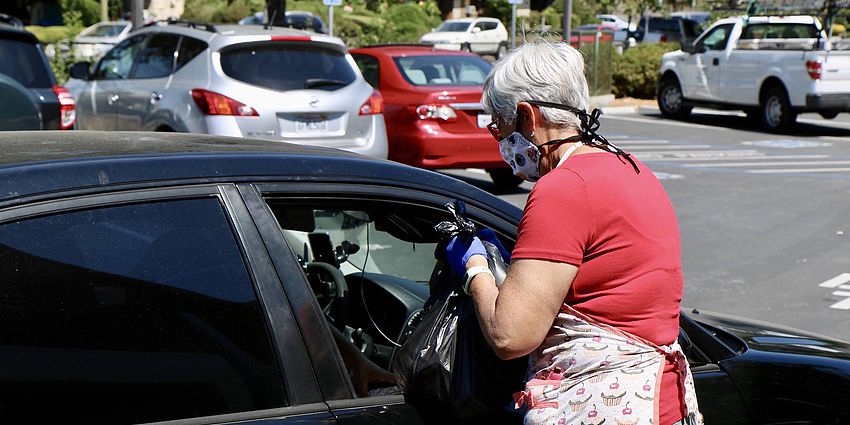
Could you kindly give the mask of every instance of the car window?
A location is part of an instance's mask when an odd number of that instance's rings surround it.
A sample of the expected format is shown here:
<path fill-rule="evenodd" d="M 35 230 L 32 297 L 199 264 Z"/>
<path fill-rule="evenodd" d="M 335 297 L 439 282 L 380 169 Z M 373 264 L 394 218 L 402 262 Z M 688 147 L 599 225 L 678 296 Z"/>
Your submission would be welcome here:
<path fill-rule="evenodd" d="M 483 23 L 483 29 L 486 30 L 493 30 L 497 28 L 498 27 L 498 23 L 494 22 L 489 22 L 489 21 Z"/>
<path fill-rule="evenodd" d="M 176 419 L 286 406 L 282 380 L 262 310 L 232 230 L 219 200 L 207 198 L 156 202 L 79 210 L 19 220 L 0 225 L 0 355 L 4 360 L 0 377 L 0 417 L 12 422 L 133 423 Z"/>
<path fill-rule="evenodd" d="M 117 45 L 104 56 L 99 65 L 94 75 L 94 79 L 104 79 L 108 80 L 128 78 L 136 55 L 141 48 L 146 35 L 138 35 L 123 41 Z"/>
<path fill-rule="evenodd" d="M 725 50 L 729 37 L 734 26 L 732 23 L 727 25 L 721 25 L 714 28 L 701 39 L 697 44 L 697 48 L 703 47 L 707 50 Z"/>
<path fill-rule="evenodd" d="M 80 33 L 79 37 L 115 37 L 121 34 L 121 32 L 130 24 L 99 24 L 89 28 Z"/>
<path fill-rule="evenodd" d="M 0 61 L 0 73 L 5 74 L 15 80 L 26 88 L 48 88 L 53 86 L 53 80 L 48 72 L 48 66 L 36 44 L 22 40 L 8 39 L 0 39 Z"/>
<path fill-rule="evenodd" d="M 474 25 L 474 28 L 477 28 L 482 31 L 485 30 L 486 30 L 486 26 L 484 22 L 479 22 Z"/>
<path fill-rule="evenodd" d="M 470 26 L 470 22 L 448 22 L 448 21 L 441 24 L 436 30 L 438 32 L 464 32 L 468 30 Z"/>
<path fill-rule="evenodd" d="M 145 78 L 158 78 L 165 77 L 171 74 L 174 67 L 175 53 L 179 39 L 179 36 L 171 34 L 154 34 L 148 41 L 139 53 L 136 59 L 134 67 L 130 78 L 142 79 Z"/>
<path fill-rule="evenodd" d="M 790 38 L 818 38 L 818 33 L 817 29 L 814 25 L 808 24 L 788 24 L 767 23 L 763 24 L 751 24 L 746 26 L 740 39 L 761 39 Z"/>
<path fill-rule="evenodd" d="M 243 82 L 279 91 L 310 89 L 333 91 L 345 87 L 356 80 L 356 75 L 344 53 L 320 46 L 319 43 L 299 43 L 274 42 L 261 44 L 253 44 L 226 49 L 221 52 L 221 63 L 224 73 L 230 77 Z"/>
<path fill-rule="evenodd" d="M 181 68 L 187 63 L 204 51 L 209 46 L 204 42 L 191 37 L 183 36 L 181 39 L 177 55 L 175 72 Z"/>
<path fill-rule="evenodd" d="M 352 54 L 353 57 L 366 81 L 375 88 L 380 88 L 380 66 L 377 58 L 368 55 L 360 54 Z"/>
<path fill-rule="evenodd" d="M 482 85 L 492 65 L 477 56 L 463 56 L 459 55 L 443 56 L 429 55 L 431 56 L 411 56 L 394 58 L 394 62 L 402 75 L 410 84 L 421 86 L 467 86 Z"/>

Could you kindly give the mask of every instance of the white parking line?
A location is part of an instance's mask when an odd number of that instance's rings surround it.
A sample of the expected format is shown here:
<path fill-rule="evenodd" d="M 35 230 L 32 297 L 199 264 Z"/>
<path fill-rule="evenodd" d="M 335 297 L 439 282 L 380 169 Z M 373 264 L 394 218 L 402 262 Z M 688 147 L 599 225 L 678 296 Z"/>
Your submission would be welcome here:
<path fill-rule="evenodd" d="M 742 159 L 751 160 L 765 160 L 788 159 L 808 159 L 829 158 L 829 155 L 794 155 L 770 156 L 760 153 L 750 155 L 728 156 L 701 157 L 685 158 L 652 158 L 656 153 L 644 153 L 642 154 L 635 154 L 635 156 L 642 160 L 651 161 L 675 161 L 679 162 L 698 161 L 726 161 Z"/>
<path fill-rule="evenodd" d="M 843 273 L 819 284 L 819 287 L 831 288 L 835 288 L 846 283 L 850 282 L 850 273 Z"/>
<path fill-rule="evenodd" d="M 684 167 L 695 168 L 707 168 L 730 167 L 740 167 L 790 165 L 794 166 L 811 165 L 850 165 L 850 161 L 775 161 L 773 162 L 742 162 L 732 163 L 710 164 L 685 164 Z"/>
<path fill-rule="evenodd" d="M 822 126 L 834 127 L 850 128 L 850 123 L 847 123 L 839 121 L 827 121 L 815 119 L 802 118 L 798 118 L 797 121 L 804 123 L 817 125 Z"/>
<path fill-rule="evenodd" d="M 642 150 L 665 149 L 670 149 L 672 146 L 661 145 L 659 146 L 631 146 L 627 148 L 630 150 Z M 674 148 L 681 149 L 704 149 L 711 148 L 711 145 L 678 145 Z"/>
<path fill-rule="evenodd" d="M 764 174 L 779 173 L 820 173 L 843 172 L 850 172 L 850 168 L 812 168 L 806 169 L 805 167 L 800 169 L 785 169 L 763 170 L 747 170 L 748 173 Z"/>
<path fill-rule="evenodd" d="M 673 126 L 693 128 L 698 128 L 709 129 L 719 131 L 727 131 L 731 130 L 727 128 L 697 124 L 686 123 L 677 121 L 654 119 L 632 117 L 620 116 L 609 116 L 604 117 L 606 119 L 618 120 L 644 123 L 667 126 Z"/>
<path fill-rule="evenodd" d="M 623 140 L 608 138 L 608 140 L 615 144 L 621 145 L 644 144 L 655 144 L 653 143 L 661 144 L 666 144 L 670 143 L 669 140 L 658 139 L 656 140 L 649 139 L 643 140 L 637 139 L 639 140 L 633 140 L 631 139 L 627 140 Z"/>

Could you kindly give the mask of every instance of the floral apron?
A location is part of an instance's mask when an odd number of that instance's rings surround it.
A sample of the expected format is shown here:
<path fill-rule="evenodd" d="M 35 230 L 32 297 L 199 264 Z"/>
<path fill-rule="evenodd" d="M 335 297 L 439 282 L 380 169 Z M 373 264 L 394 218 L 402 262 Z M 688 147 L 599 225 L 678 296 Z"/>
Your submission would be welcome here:
<path fill-rule="evenodd" d="M 530 356 L 530 372 L 525 391 L 514 394 L 517 409 L 525 404 L 528 410 L 523 421 L 527 425 L 541 424 L 624 425 L 650 424 L 659 425 L 659 399 L 662 375 L 667 360 L 674 364 L 679 377 L 678 386 L 685 402 L 681 408 L 683 417 L 691 424 L 701 425 L 703 421 L 697 405 L 691 372 L 680 346 L 676 342 L 668 346 L 658 346 L 641 338 L 589 318 L 564 303 L 547 337 L 539 349 Z"/>

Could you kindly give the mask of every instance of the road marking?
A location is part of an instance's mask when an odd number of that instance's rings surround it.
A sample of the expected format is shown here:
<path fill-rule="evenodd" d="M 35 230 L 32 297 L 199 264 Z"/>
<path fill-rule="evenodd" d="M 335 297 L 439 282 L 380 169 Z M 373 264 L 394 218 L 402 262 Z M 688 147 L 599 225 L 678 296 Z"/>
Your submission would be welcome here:
<path fill-rule="evenodd" d="M 643 150 L 664 149 L 670 149 L 672 146 L 662 145 L 657 146 L 629 146 L 628 149 L 631 150 Z M 711 148 L 711 145 L 678 145 L 674 148 L 681 149 L 704 149 Z"/>
<path fill-rule="evenodd" d="M 626 121 L 646 123 L 659 125 L 684 127 L 709 129 L 719 131 L 729 131 L 730 129 L 722 127 L 710 126 L 706 125 L 685 123 L 676 121 L 658 119 L 654 119 L 620 116 L 606 116 L 605 119 L 619 120 Z"/>
<path fill-rule="evenodd" d="M 847 298 L 834 304 L 829 307 L 833 309 L 850 310 L 850 298 Z M 842 294 L 847 294 L 846 296 L 850 297 L 850 293 L 844 293 Z M 833 294 L 838 294 L 838 292 L 837 292 Z"/>
<path fill-rule="evenodd" d="M 823 120 L 802 118 L 798 118 L 797 121 L 798 122 L 817 125 L 822 126 L 835 126 L 845 128 L 850 128 L 850 123 L 848 123 L 837 121 L 827 121 Z"/>
<path fill-rule="evenodd" d="M 685 177 L 682 175 L 669 173 L 657 172 L 653 172 L 655 175 L 659 180 L 675 179 L 681 179 Z"/>
<path fill-rule="evenodd" d="M 635 140 L 631 139 L 627 140 L 623 139 L 623 140 L 612 138 L 608 138 L 609 141 L 617 142 L 615 144 L 629 145 L 634 144 L 651 144 L 655 143 L 662 144 L 667 144 L 671 142 L 669 140 L 657 139 L 658 140 L 649 139 L 639 140 L 641 139 Z"/>
<path fill-rule="evenodd" d="M 835 288 L 850 282 L 850 273 L 843 273 L 839 275 L 830 279 L 819 284 L 819 287 L 831 288 Z"/>
<path fill-rule="evenodd" d="M 845 142 L 850 142 L 850 137 L 827 136 L 820 136 L 819 138 L 823 139 L 840 141 Z"/>
<path fill-rule="evenodd" d="M 679 162 L 694 161 L 725 161 L 741 159 L 754 160 L 766 160 L 789 159 L 810 159 L 829 158 L 829 155 L 773 155 L 769 156 L 761 152 L 752 154 L 733 156 L 698 157 L 690 158 L 667 158 L 661 157 L 655 153 L 637 153 L 633 155 L 640 159 L 646 161 L 675 161 Z"/>
<path fill-rule="evenodd" d="M 821 173 L 844 172 L 850 172 L 850 168 L 812 168 L 808 169 L 802 168 L 804 169 L 785 169 L 763 170 L 747 170 L 748 173 L 764 174 L 779 173 Z"/>
<path fill-rule="evenodd" d="M 684 164 L 685 167 L 692 168 L 707 168 L 730 167 L 740 167 L 763 166 L 792 165 L 798 166 L 807 165 L 850 165 L 850 161 L 775 161 L 771 162 L 741 162 L 731 163 L 709 164 Z"/>
<path fill-rule="evenodd" d="M 486 170 L 477 168 L 466 168 L 465 171 L 466 171 L 477 174 L 487 174 Z"/>
<path fill-rule="evenodd" d="M 740 144 L 746 145 L 763 147 L 780 148 L 792 149 L 799 148 L 809 148 L 827 146 L 832 146 L 832 143 L 804 140 L 783 139 L 769 140 L 745 141 Z"/>

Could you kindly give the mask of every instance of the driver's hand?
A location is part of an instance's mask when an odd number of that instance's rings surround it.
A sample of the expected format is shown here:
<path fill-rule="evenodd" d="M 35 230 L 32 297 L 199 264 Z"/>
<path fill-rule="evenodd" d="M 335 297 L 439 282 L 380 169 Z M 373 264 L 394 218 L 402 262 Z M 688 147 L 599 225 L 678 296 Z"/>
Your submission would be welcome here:
<path fill-rule="evenodd" d="M 364 397 L 368 396 L 370 384 L 385 384 L 380 386 L 388 386 L 396 384 L 396 379 L 394 375 L 374 363 L 364 356 L 363 356 L 353 369 L 355 389 L 359 397 Z"/>

